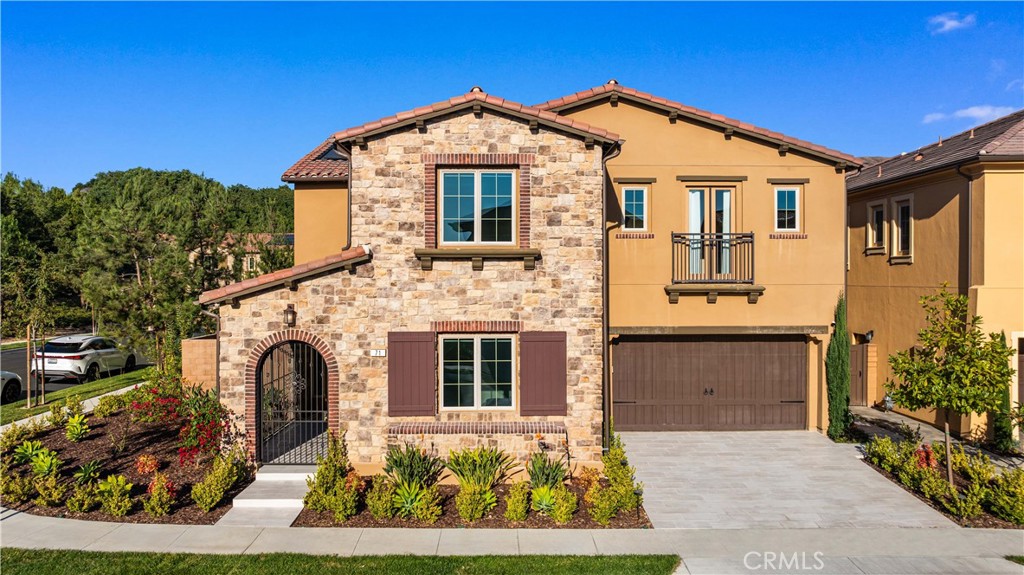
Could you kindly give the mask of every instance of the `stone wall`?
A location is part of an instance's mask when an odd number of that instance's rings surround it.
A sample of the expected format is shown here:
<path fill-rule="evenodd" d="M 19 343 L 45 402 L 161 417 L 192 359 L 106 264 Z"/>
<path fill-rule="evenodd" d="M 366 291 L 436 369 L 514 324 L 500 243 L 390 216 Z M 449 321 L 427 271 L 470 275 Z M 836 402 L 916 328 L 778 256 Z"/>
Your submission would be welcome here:
<path fill-rule="evenodd" d="M 487 112 L 480 118 L 469 112 L 427 120 L 423 133 L 414 127 L 368 139 L 365 149 L 352 149 L 352 244 L 369 243 L 374 250 L 372 262 L 358 266 L 353 273 L 339 272 L 301 282 L 293 292 L 283 288 L 242 299 L 237 309 L 222 306 L 222 400 L 239 415 L 245 411 L 247 387 L 244 368 L 252 350 L 262 339 L 282 329 L 281 318 L 285 305 L 294 304 L 299 319 L 295 328 L 315 335 L 328 343 L 338 361 L 340 381 L 338 413 L 354 463 L 379 464 L 389 441 L 388 426 L 396 422 L 513 421 L 553 422 L 563 426 L 574 459 L 584 463 L 598 461 L 601 452 L 602 310 L 601 206 L 603 177 L 600 146 L 587 147 L 580 138 L 541 128 L 533 133 L 525 121 Z M 370 357 L 370 350 L 386 348 L 389 331 L 431 331 L 431 323 L 456 320 L 519 322 L 523 331 L 566 331 L 568 415 L 522 417 L 515 411 L 441 412 L 433 417 L 387 417 L 387 357 Z M 530 247 L 542 252 L 535 270 L 526 270 L 522 261 L 485 260 L 483 270 L 474 271 L 469 260 L 435 260 L 431 271 L 422 270 L 412 250 L 427 247 L 424 231 L 424 158 L 432 154 L 530 154 Z M 528 435 L 453 435 L 420 436 L 444 454 L 453 447 L 495 443 L 519 456 L 531 449 Z M 410 437 L 391 435 L 391 442 Z"/>

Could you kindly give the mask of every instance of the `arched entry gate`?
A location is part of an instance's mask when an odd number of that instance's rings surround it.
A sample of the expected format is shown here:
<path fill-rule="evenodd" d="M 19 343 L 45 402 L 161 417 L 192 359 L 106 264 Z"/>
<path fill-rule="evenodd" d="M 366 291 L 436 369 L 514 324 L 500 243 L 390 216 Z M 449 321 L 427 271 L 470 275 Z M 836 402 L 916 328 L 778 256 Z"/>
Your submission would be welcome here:
<path fill-rule="evenodd" d="M 328 422 L 327 391 L 327 365 L 322 355 L 310 344 L 298 341 L 286 341 L 269 348 L 259 361 L 256 381 L 258 414 L 257 459 L 264 464 L 315 464 L 318 456 L 326 454 Z"/>

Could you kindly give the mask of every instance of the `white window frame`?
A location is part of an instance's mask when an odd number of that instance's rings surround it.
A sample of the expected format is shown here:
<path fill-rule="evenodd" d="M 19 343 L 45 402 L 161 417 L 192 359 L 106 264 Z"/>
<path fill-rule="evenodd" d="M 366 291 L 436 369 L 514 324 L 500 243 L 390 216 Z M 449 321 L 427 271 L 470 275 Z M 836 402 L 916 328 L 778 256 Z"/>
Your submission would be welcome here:
<path fill-rule="evenodd" d="M 886 202 L 883 200 L 869 203 L 866 205 L 866 214 L 867 220 L 865 230 L 865 249 L 867 253 L 886 253 L 888 246 L 888 230 L 886 229 L 888 222 L 888 216 Z M 876 233 L 874 213 L 879 209 L 882 211 L 882 228 L 881 232 L 882 242 L 879 246 L 873 243 Z"/>
<path fill-rule="evenodd" d="M 448 246 L 472 246 L 476 245 L 511 246 L 516 245 L 518 230 L 518 175 L 516 169 L 449 169 L 439 170 L 437 176 L 437 195 L 436 202 L 438 206 L 438 239 L 439 245 Z M 482 235 L 481 200 L 482 196 L 481 173 L 510 174 L 512 178 L 512 208 L 511 241 L 482 241 Z M 444 206 L 444 174 L 465 174 L 474 173 L 474 237 L 479 238 L 472 241 L 445 241 L 443 227 L 445 219 Z"/>
<path fill-rule="evenodd" d="M 890 261 L 896 263 L 912 263 L 916 243 L 914 235 L 915 228 L 914 205 L 912 194 L 891 197 L 891 221 L 889 238 L 890 244 Z M 908 234 L 910 241 L 910 249 L 905 253 L 900 252 L 900 238 L 901 228 L 899 220 L 899 206 L 905 202 L 908 206 L 909 211 L 908 228 L 909 226 Z"/>
<path fill-rule="evenodd" d="M 517 410 L 518 380 L 517 347 L 516 339 L 512 334 L 504 333 L 450 333 L 448 334 L 439 334 L 437 338 L 437 357 L 438 405 L 440 411 L 513 411 Z M 511 406 L 481 406 L 482 393 L 480 339 L 507 339 L 511 341 L 511 367 L 512 379 Z M 458 339 L 474 339 L 474 405 L 449 407 L 444 405 L 444 383 L 443 378 L 444 356 L 443 345 L 445 340 L 455 340 Z"/>
<path fill-rule="evenodd" d="M 801 188 L 798 186 L 775 186 L 773 192 L 773 202 L 775 207 L 773 217 L 774 221 L 773 226 L 775 232 L 790 233 L 796 233 L 801 231 L 801 217 L 802 213 L 801 206 Z M 795 228 L 778 228 L 778 214 L 779 210 L 778 199 L 778 193 L 781 191 L 794 191 L 794 197 L 795 217 L 794 215 Z"/>
<path fill-rule="evenodd" d="M 627 186 L 622 188 L 623 225 L 623 231 L 639 232 L 648 231 L 650 219 L 649 190 L 646 186 Z M 643 220 L 644 224 L 642 227 L 628 227 L 626 223 L 626 195 L 627 191 L 642 191 L 642 203 L 644 212 L 644 216 Z"/>

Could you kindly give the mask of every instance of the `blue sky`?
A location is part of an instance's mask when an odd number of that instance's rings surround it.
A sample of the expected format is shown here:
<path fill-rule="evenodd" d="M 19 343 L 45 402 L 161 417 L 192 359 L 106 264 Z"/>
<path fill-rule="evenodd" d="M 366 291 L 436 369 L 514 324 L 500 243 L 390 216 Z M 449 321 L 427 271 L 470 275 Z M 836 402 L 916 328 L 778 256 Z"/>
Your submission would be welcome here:
<path fill-rule="evenodd" d="M 335 131 L 468 91 L 473 84 L 516 102 L 535 103 L 600 84 L 613 77 L 622 84 L 857 155 L 890 155 L 910 150 L 1024 106 L 1024 14 L 1019 3 L 742 3 L 564 4 L 142 3 L 1 3 L 2 84 L 0 169 L 67 189 L 99 172 L 139 166 L 199 171 L 224 182 L 271 187 L 290 164 Z"/>

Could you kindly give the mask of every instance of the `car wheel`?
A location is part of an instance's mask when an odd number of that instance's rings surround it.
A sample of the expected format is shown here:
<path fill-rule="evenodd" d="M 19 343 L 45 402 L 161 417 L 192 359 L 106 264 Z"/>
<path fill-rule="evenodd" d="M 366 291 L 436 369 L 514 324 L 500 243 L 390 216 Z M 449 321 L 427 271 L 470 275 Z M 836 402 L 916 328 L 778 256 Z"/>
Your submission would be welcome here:
<path fill-rule="evenodd" d="M 95 364 L 91 364 L 88 368 L 84 376 L 83 381 L 87 383 L 99 379 L 99 367 Z"/>
<path fill-rule="evenodd" d="M 127 358 L 125 363 L 124 370 L 127 371 L 132 371 L 136 366 L 136 358 L 132 355 Z"/>
<path fill-rule="evenodd" d="M 0 396 L 0 401 L 5 404 L 15 402 L 21 398 L 21 385 L 16 381 L 11 380 L 5 385 L 2 391 L 2 396 Z"/>

